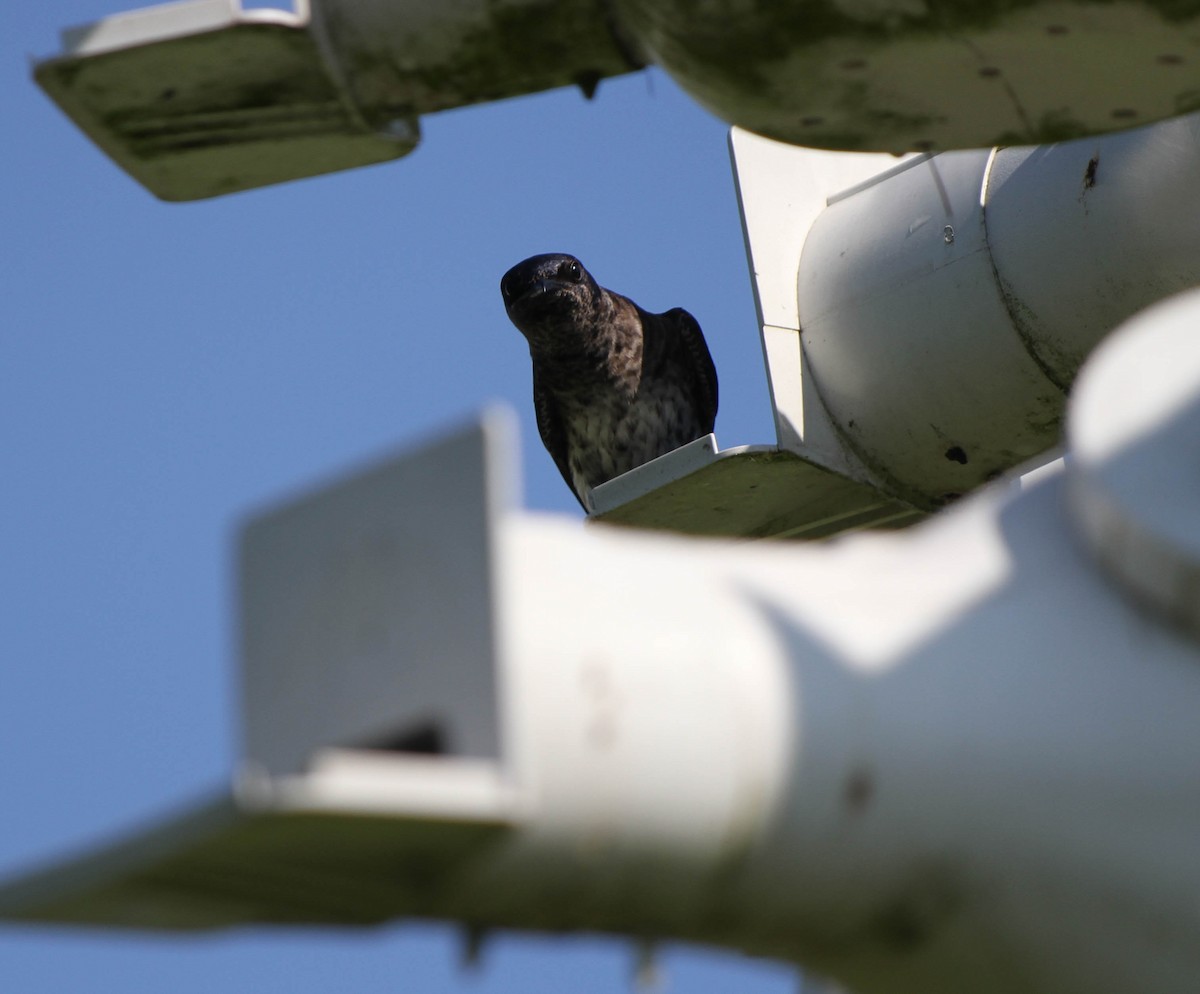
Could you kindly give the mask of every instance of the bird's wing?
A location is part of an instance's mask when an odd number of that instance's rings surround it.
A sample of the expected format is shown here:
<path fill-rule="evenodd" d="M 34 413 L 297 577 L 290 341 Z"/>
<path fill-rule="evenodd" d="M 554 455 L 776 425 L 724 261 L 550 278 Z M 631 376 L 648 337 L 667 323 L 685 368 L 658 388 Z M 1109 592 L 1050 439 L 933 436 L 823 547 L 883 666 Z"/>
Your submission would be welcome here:
<path fill-rule="evenodd" d="M 682 308 L 675 308 L 660 315 L 665 324 L 672 329 L 682 345 L 682 353 L 686 366 L 691 371 L 696 405 L 708 430 L 712 432 L 718 407 L 718 380 L 715 366 L 699 324 L 691 314 Z"/>
<path fill-rule="evenodd" d="M 533 375 L 533 397 L 536 420 L 540 436 L 546 448 L 559 470 L 568 487 L 586 511 L 581 495 L 577 493 L 569 469 L 567 455 L 567 439 L 558 409 L 550 393 L 540 383 L 536 363 Z"/>

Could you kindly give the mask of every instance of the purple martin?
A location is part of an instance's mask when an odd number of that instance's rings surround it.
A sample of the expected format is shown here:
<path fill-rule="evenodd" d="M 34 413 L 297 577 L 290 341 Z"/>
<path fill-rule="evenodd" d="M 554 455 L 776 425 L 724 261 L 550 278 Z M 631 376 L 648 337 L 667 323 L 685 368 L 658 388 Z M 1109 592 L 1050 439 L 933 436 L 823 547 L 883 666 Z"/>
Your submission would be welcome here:
<path fill-rule="evenodd" d="M 510 269 L 501 280 L 501 292 L 509 318 L 527 340 L 533 364 L 533 395 L 540 436 L 568 486 L 583 506 L 585 491 L 712 431 L 718 406 L 717 374 L 700 327 L 691 314 L 679 307 L 660 314 L 650 314 L 626 297 L 599 286 L 575 256 L 555 253 L 533 256 Z"/>

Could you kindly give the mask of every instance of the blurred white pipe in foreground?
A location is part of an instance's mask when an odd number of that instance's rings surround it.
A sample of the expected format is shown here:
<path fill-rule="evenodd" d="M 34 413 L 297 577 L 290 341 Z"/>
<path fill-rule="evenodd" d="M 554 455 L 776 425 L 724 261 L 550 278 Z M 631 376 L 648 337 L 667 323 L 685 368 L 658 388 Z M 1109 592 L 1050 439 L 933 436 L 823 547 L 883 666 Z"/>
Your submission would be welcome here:
<path fill-rule="evenodd" d="M 1200 973 L 1200 528 L 1197 445 L 1200 428 L 1200 292 L 1147 311 L 1100 349 L 1075 387 L 1065 468 L 1025 485 L 1005 480 L 914 530 L 801 547 L 650 537 L 504 511 L 504 447 L 486 443 L 495 423 L 262 516 L 246 532 L 243 560 L 247 754 L 230 793 L 128 843 L 0 889 L 0 913 L 13 918 L 167 927 L 208 927 L 259 921 L 371 922 L 412 915 L 458 919 L 472 928 L 588 929 L 700 941 L 803 963 L 869 994 L 1111 994 L 1191 992 Z"/>

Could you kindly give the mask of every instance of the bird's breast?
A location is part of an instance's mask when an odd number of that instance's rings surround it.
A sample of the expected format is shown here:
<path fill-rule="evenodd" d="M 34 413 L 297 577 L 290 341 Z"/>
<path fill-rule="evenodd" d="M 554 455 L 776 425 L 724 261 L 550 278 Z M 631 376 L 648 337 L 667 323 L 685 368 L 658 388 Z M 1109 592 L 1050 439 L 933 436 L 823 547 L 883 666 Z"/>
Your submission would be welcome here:
<path fill-rule="evenodd" d="M 594 487 L 699 437 L 704 431 L 681 385 L 670 381 L 644 384 L 632 397 L 615 388 L 581 406 L 572 406 L 565 419 L 568 461 L 576 491 Z"/>

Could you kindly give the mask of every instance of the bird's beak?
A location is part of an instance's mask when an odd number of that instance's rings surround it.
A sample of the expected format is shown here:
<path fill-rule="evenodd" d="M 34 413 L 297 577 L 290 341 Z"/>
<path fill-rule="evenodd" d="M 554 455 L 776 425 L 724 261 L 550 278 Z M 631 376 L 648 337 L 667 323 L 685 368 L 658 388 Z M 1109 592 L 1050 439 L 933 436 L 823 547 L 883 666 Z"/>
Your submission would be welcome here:
<path fill-rule="evenodd" d="M 563 288 L 564 284 L 560 281 L 552 278 L 546 278 L 535 281 L 531 284 L 518 296 L 508 301 L 506 306 L 510 311 L 514 308 L 526 308 L 532 305 L 536 307 L 544 303 L 542 297 L 552 297 Z"/>

